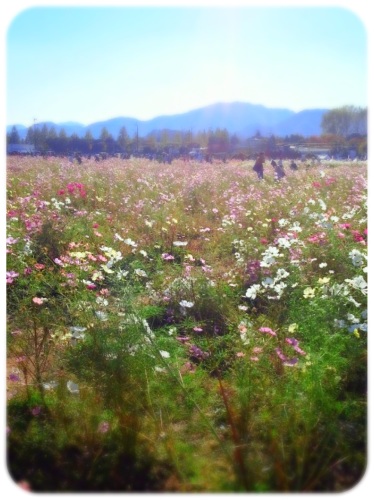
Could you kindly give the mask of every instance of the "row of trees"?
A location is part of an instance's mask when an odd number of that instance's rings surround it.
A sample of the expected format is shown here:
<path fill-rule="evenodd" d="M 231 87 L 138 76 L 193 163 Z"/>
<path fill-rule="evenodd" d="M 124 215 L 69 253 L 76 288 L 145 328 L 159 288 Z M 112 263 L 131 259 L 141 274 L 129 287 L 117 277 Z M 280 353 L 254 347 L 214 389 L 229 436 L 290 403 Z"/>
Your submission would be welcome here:
<path fill-rule="evenodd" d="M 230 134 L 225 128 L 198 132 L 161 130 L 153 132 L 145 137 L 140 137 L 137 130 L 131 138 L 124 126 L 115 139 L 104 126 L 99 138 L 94 138 L 89 130 L 82 138 L 75 134 L 68 136 L 63 128 L 57 133 L 55 128 L 46 125 L 30 127 L 23 142 L 15 126 L 7 136 L 7 144 L 33 144 L 36 150 L 43 153 L 51 151 L 59 155 L 64 155 L 75 152 L 87 155 L 103 152 L 110 154 L 120 153 L 133 154 L 140 153 L 145 154 L 170 153 L 187 154 L 192 148 L 206 148 L 210 153 L 217 154 L 233 153 L 241 151 L 248 155 L 255 155 L 259 148 L 274 156 L 278 156 L 292 145 L 317 145 L 329 148 L 333 154 L 343 153 L 353 148 L 360 156 L 365 156 L 367 152 L 367 110 L 350 107 L 344 107 L 327 112 L 323 117 L 321 127 L 323 132 L 322 136 L 312 136 L 307 138 L 300 135 L 293 134 L 282 138 L 273 136 L 265 138 L 258 132 L 254 137 L 243 139 L 234 134 Z"/>
<path fill-rule="evenodd" d="M 115 153 L 125 153 L 165 151 L 174 148 L 188 152 L 192 148 L 210 146 L 218 151 L 225 151 L 241 142 L 235 134 L 230 136 L 226 129 L 219 129 L 192 133 L 192 131 L 174 131 L 166 130 L 156 131 L 144 137 L 140 137 L 137 132 L 130 138 L 125 126 L 121 128 L 116 139 L 108 132 L 107 128 L 103 127 L 99 138 L 94 138 L 91 132 L 87 131 L 83 137 L 73 134 L 68 136 L 63 128 L 57 133 L 55 127 L 44 124 L 40 127 L 34 125 L 28 129 L 25 139 L 21 139 L 15 126 L 7 136 L 7 144 L 33 144 L 36 150 L 41 152 L 52 151 L 58 154 L 65 154 L 76 151 L 85 154 L 95 154 L 100 152 Z"/>

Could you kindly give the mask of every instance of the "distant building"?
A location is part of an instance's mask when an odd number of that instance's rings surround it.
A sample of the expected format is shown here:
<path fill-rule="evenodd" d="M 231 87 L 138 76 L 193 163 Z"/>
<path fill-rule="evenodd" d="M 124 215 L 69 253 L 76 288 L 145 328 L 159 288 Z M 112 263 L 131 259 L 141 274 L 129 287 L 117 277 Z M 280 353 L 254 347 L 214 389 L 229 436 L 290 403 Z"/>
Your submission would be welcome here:
<path fill-rule="evenodd" d="M 35 146 L 31 144 L 8 144 L 7 147 L 7 154 L 17 154 L 24 155 L 31 154 L 35 153 Z"/>

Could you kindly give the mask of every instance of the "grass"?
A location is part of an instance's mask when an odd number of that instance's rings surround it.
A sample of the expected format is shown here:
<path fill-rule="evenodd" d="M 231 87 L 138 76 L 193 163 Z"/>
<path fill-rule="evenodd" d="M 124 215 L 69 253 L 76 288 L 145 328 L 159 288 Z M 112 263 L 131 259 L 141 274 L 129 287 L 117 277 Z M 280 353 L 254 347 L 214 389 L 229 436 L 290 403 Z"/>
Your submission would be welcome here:
<path fill-rule="evenodd" d="M 286 167 L 286 178 L 276 183 L 270 167 L 265 167 L 265 181 L 259 182 L 248 162 L 203 164 L 178 160 L 167 166 L 144 159 L 85 161 L 82 165 L 68 164 L 65 160 L 9 157 L 7 168 L 7 244 L 8 470 L 14 481 L 36 492 L 337 492 L 349 490 L 360 480 L 366 468 L 367 400 L 367 246 L 366 163 L 329 163 L 293 172 Z"/>

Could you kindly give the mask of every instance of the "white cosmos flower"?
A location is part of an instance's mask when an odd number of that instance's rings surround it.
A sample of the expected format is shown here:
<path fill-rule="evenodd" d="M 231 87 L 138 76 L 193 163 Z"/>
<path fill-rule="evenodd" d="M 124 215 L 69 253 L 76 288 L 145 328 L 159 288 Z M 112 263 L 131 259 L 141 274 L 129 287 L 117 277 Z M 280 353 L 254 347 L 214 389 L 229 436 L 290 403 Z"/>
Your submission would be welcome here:
<path fill-rule="evenodd" d="M 192 308 L 194 305 L 194 303 L 186 300 L 183 300 L 179 302 L 180 306 L 184 308 Z"/>
<path fill-rule="evenodd" d="M 43 385 L 44 389 L 48 390 L 55 389 L 53 388 L 57 387 L 58 383 L 54 381 L 49 381 L 51 382 L 47 382 L 43 383 Z"/>
<path fill-rule="evenodd" d="M 170 353 L 166 351 L 161 350 L 159 351 L 161 356 L 164 358 L 170 358 Z"/>
<path fill-rule="evenodd" d="M 103 306 L 107 306 L 109 304 L 108 300 L 104 298 L 99 296 L 99 297 L 96 298 L 96 303 L 99 305 Z"/>
<path fill-rule="evenodd" d="M 130 246 L 134 247 L 135 249 L 137 246 L 137 244 L 130 238 L 126 238 L 128 239 L 123 240 L 123 242 Z"/>
<path fill-rule="evenodd" d="M 289 248 L 291 245 L 291 243 L 289 239 L 282 237 L 283 238 L 279 238 L 277 243 L 279 247 L 284 248 Z"/>
<path fill-rule="evenodd" d="M 290 272 L 289 274 L 285 269 L 281 268 L 282 269 L 278 269 L 276 275 L 276 280 L 283 279 L 289 276 Z"/>
<path fill-rule="evenodd" d="M 154 371 L 160 373 L 164 373 L 166 372 L 166 368 L 161 367 L 157 366 L 155 366 L 154 369 Z"/>
<path fill-rule="evenodd" d="M 136 269 L 135 268 L 134 273 L 137 275 L 141 277 L 147 277 L 147 275 L 145 271 L 141 269 Z"/>
<path fill-rule="evenodd" d="M 289 225 L 289 221 L 283 218 L 281 219 L 279 219 L 278 224 L 281 227 L 283 227 L 287 225 L 288 223 Z"/>
<path fill-rule="evenodd" d="M 346 299 L 355 305 L 356 307 L 360 307 L 361 305 L 361 303 L 359 303 L 351 296 L 350 296 Z"/>
<path fill-rule="evenodd" d="M 68 389 L 70 393 L 74 394 L 78 394 L 79 392 L 79 388 L 77 384 L 69 380 L 67 383 L 67 389 Z"/>
<path fill-rule="evenodd" d="M 121 279 L 126 277 L 129 273 L 129 271 L 122 270 L 118 270 L 120 271 L 117 271 L 117 279 Z"/>
<path fill-rule="evenodd" d="M 247 289 L 245 297 L 252 299 L 255 299 L 257 295 L 261 288 L 261 285 L 257 284 L 253 284 L 250 288 Z"/>
<path fill-rule="evenodd" d="M 107 313 L 106 313 L 102 311 L 95 311 L 95 313 L 97 317 L 100 321 L 104 321 L 103 322 L 108 320 L 108 316 Z"/>
<path fill-rule="evenodd" d="M 100 266 L 107 274 L 111 274 L 115 272 L 114 271 L 110 269 L 107 265 L 102 265 Z"/>
<path fill-rule="evenodd" d="M 361 267 L 364 263 L 364 259 L 367 259 L 367 256 L 363 254 L 358 250 L 354 249 L 349 254 L 350 259 L 351 257 L 352 263 L 355 267 Z"/>
<path fill-rule="evenodd" d="M 345 283 L 346 282 L 352 286 L 352 288 L 360 290 L 365 296 L 367 293 L 367 283 L 363 277 L 361 276 L 357 276 L 352 279 L 345 279 Z"/>
<path fill-rule="evenodd" d="M 349 321 L 352 323 L 359 323 L 359 318 L 356 318 L 353 314 L 349 313 L 347 315 L 348 322 Z"/>
<path fill-rule="evenodd" d="M 287 286 L 288 285 L 282 282 L 278 282 L 273 288 L 273 289 L 280 297 L 283 293 L 283 291 Z"/>
<path fill-rule="evenodd" d="M 272 288 L 272 287 L 274 284 L 274 279 L 269 277 L 267 277 L 263 280 L 262 281 L 262 286 L 265 288 Z"/>

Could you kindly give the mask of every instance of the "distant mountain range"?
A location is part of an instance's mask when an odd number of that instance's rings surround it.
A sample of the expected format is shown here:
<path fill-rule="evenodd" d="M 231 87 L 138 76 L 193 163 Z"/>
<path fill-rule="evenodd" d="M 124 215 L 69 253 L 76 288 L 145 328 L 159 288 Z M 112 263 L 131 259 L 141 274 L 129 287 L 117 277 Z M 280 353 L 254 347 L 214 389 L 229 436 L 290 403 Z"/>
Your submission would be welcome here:
<path fill-rule="evenodd" d="M 39 122 L 34 126 L 41 127 L 46 124 L 48 128 L 54 127 L 57 133 L 63 128 L 68 136 L 75 134 L 82 138 L 89 130 L 95 139 L 99 137 L 104 127 L 116 139 L 121 128 L 125 127 L 131 138 L 138 131 L 140 137 L 144 137 L 151 133 L 165 129 L 171 131 L 191 131 L 195 133 L 205 130 L 220 128 L 226 128 L 230 134 L 236 134 L 241 138 L 249 138 L 258 132 L 265 136 L 275 135 L 282 137 L 293 134 L 298 134 L 306 137 L 321 134 L 321 125 L 322 117 L 329 109 L 312 109 L 296 112 L 281 108 L 268 108 L 262 105 L 239 102 L 232 103 L 218 103 L 183 113 L 171 115 L 159 116 L 149 120 L 140 120 L 128 117 L 119 117 L 93 123 L 87 126 L 74 122 L 55 123 L 51 122 Z M 7 126 L 7 134 L 15 126 L 21 138 L 26 137 L 28 128 L 23 125 L 16 124 Z"/>

